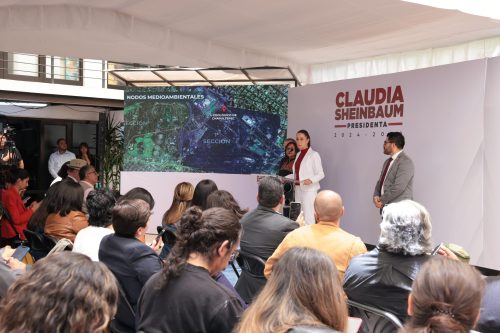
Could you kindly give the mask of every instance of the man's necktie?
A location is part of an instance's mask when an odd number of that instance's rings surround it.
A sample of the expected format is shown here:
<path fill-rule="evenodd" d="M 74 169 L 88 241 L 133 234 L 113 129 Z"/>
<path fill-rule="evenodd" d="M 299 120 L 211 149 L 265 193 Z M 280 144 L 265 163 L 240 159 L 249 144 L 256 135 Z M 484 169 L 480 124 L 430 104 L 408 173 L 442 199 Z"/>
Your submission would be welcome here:
<path fill-rule="evenodd" d="M 380 184 L 379 192 L 381 193 L 385 179 L 386 176 L 390 165 L 391 165 L 392 159 L 392 157 L 391 157 L 387 159 L 385 165 L 384 170 L 381 177 L 379 182 Z"/>

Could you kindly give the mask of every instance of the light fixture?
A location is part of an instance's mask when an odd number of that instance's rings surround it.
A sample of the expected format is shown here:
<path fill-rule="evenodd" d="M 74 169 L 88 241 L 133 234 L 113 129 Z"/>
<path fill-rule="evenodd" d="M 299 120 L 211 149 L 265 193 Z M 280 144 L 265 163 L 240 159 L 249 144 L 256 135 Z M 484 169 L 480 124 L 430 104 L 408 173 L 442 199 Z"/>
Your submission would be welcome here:
<path fill-rule="evenodd" d="M 7 101 L 0 101 L 0 106 L 13 106 L 29 108 L 42 108 L 48 106 L 48 104 L 46 103 L 27 102 Z"/>

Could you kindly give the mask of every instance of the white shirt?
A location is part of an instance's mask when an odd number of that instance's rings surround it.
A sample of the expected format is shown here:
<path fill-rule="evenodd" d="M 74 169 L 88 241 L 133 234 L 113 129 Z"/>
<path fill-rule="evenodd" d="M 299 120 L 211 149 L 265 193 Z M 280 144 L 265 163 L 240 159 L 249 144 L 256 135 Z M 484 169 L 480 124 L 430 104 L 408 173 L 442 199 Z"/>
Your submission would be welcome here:
<path fill-rule="evenodd" d="M 73 248 L 73 252 L 76 252 L 84 254 L 91 258 L 94 261 L 99 261 L 98 253 L 101 240 L 107 235 L 114 233 L 112 229 L 102 227 L 88 226 L 77 233 L 74 244 Z"/>
<path fill-rule="evenodd" d="M 53 178 L 57 178 L 58 176 L 57 174 L 63 164 L 71 160 L 76 158 L 75 154 L 67 150 L 62 154 L 57 151 L 51 154 L 49 158 L 48 165 L 48 169 Z"/>

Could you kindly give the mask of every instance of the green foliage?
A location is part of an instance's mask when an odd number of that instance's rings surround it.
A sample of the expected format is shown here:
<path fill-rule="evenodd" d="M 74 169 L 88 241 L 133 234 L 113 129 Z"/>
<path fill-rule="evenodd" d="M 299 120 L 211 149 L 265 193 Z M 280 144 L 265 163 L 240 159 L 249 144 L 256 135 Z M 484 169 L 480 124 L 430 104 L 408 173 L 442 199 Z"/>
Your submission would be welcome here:
<path fill-rule="evenodd" d="M 124 129 L 123 123 L 115 119 L 114 115 L 107 111 L 105 120 L 104 139 L 104 147 L 103 162 L 102 179 L 104 187 L 110 188 L 114 191 L 119 191 L 120 187 L 120 173 L 123 168 Z"/>

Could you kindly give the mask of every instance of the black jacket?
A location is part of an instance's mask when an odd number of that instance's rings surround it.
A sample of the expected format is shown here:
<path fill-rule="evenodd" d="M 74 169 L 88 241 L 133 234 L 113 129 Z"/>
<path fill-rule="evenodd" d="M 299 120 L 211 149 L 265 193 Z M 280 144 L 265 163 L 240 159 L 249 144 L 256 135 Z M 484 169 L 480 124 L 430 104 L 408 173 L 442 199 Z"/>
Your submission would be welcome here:
<path fill-rule="evenodd" d="M 149 247 L 138 240 L 134 238 L 121 237 L 115 234 L 111 234 L 103 238 L 100 244 L 99 251 L 99 260 L 105 264 L 113 273 L 125 293 L 127 299 L 135 312 L 136 306 L 139 296 L 144 285 L 151 276 L 162 269 L 162 262 L 158 255 Z M 128 328 L 130 332 L 135 332 L 135 320 L 130 314 L 127 307 L 121 302 L 119 302 L 116 318 L 123 329 Z"/>
<path fill-rule="evenodd" d="M 243 230 L 240 245 L 241 251 L 255 255 L 261 258 L 265 261 L 271 256 L 287 234 L 298 227 L 297 223 L 269 208 L 259 205 L 256 209 L 244 215 L 241 221 Z M 243 271 L 235 287 L 242 298 L 249 304 L 255 295 L 266 283 L 266 278 L 259 279 L 251 277 Z"/>
<path fill-rule="evenodd" d="M 349 299 L 367 305 L 389 312 L 395 315 L 403 322 L 407 319 L 407 301 L 411 288 L 413 282 L 420 268 L 429 257 L 425 255 L 413 256 L 391 253 L 374 248 L 374 250 L 355 257 L 351 260 L 344 276 L 344 289 Z"/>

